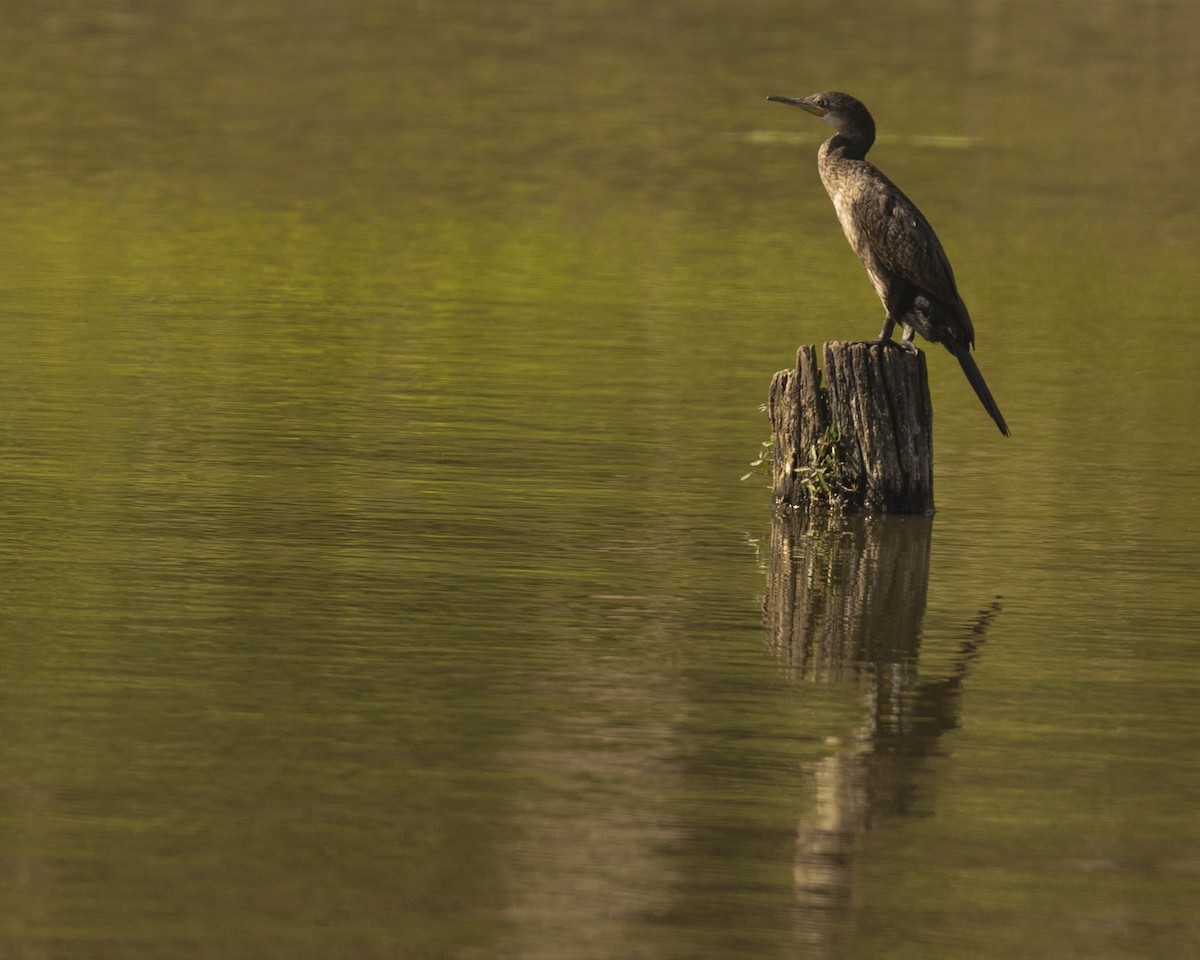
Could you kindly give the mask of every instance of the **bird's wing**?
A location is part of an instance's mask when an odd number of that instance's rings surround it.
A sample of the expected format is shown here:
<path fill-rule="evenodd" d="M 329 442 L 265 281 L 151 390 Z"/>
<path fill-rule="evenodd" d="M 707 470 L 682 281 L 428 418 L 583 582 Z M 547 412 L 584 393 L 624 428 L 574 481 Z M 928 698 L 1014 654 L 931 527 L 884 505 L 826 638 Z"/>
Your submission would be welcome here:
<path fill-rule="evenodd" d="M 874 255 L 890 269 L 906 278 L 917 287 L 940 300 L 952 309 L 961 304 L 952 269 L 933 228 L 912 201 L 882 173 L 872 167 L 872 176 L 863 178 L 861 191 L 854 204 L 854 216 L 857 228 L 869 244 Z"/>

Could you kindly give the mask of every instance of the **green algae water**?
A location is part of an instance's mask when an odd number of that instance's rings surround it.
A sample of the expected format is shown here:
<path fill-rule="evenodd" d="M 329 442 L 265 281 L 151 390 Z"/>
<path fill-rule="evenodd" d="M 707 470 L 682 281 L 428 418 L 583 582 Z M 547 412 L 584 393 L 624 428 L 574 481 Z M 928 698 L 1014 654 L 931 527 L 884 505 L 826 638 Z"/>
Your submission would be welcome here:
<path fill-rule="evenodd" d="M 1196 125 L 1177 122 L 1200 95 L 1192 45 L 1199 17 L 1187 4 L 978 7 L 752 4 L 267 2 L 248 8 L 212 1 L 174 5 L 46 3 L 0 12 L 5 48 L 0 104 L 0 955 L 35 958 L 793 958 L 1192 957 L 1200 955 L 1196 641 L 1200 619 L 1200 395 L 1189 340 L 1197 297 Z M 978 328 L 977 358 L 1014 432 L 1000 439 L 948 353 L 931 347 L 937 514 L 933 519 L 812 531 L 774 523 L 762 481 L 739 482 L 769 430 L 758 405 L 799 344 L 876 334 L 880 307 L 840 232 L 814 168 L 821 127 L 764 100 L 834 88 L 862 97 L 880 125 L 873 159 L 920 204 L 941 235 Z"/>

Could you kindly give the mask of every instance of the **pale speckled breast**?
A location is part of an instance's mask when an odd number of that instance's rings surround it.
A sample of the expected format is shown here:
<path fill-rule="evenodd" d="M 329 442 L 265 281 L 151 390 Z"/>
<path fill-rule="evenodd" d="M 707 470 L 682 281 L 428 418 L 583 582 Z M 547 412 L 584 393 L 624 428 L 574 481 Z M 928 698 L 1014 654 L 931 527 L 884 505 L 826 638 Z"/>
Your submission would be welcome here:
<path fill-rule="evenodd" d="M 878 297 L 886 302 L 883 278 L 876 266 L 874 255 L 866 241 L 860 234 L 853 213 L 851 201 L 839 182 L 827 179 L 822 174 L 822 181 L 831 199 L 837 216 L 847 240 L 865 268 L 871 283 Z"/>

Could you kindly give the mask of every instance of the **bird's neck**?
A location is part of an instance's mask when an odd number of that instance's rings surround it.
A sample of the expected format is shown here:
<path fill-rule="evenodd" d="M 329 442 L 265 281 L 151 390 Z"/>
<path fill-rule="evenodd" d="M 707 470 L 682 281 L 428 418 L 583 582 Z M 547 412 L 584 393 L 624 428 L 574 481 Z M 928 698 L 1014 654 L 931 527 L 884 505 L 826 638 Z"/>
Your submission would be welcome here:
<path fill-rule="evenodd" d="M 850 133 L 839 132 L 825 143 L 825 153 L 828 157 L 838 159 L 864 160 L 874 141 L 874 131 L 855 131 Z"/>

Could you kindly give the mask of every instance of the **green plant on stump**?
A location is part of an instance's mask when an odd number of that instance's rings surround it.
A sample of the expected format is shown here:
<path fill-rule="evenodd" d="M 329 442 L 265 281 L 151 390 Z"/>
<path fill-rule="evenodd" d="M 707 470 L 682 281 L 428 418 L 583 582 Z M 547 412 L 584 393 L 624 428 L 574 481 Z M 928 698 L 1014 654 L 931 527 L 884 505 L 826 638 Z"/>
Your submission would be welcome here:
<path fill-rule="evenodd" d="M 750 463 L 751 470 L 739 478 L 741 482 L 754 475 L 770 476 L 773 465 L 773 443 L 770 439 L 761 443 L 761 447 L 758 457 Z M 767 413 L 767 404 L 760 404 L 758 408 L 760 413 Z"/>
<path fill-rule="evenodd" d="M 837 450 L 837 446 L 841 439 L 840 431 L 831 423 L 809 449 L 809 464 L 797 468 L 796 474 L 811 504 L 827 506 L 838 511 L 844 506 L 848 495 L 855 491 L 841 480 Z"/>
<path fill-rule="evenodd" d="M 760 452 L 758 457 L 750 463 L 751 470 L 742 476 L 739 480 L 743 481 L 756 474 L 769 476 L 773 465 L 773 442 L 769 440 L 762 443 Z"/>

